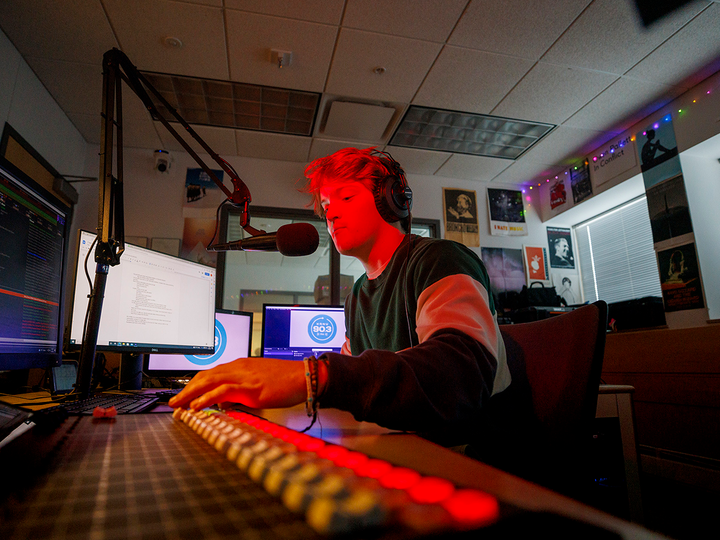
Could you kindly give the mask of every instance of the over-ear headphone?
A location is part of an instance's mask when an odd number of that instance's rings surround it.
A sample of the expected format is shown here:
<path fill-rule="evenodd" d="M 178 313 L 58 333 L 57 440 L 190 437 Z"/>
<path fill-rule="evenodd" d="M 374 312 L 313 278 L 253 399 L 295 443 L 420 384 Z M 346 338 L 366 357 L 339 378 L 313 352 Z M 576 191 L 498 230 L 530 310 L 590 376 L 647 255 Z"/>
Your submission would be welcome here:
<path fill-rule="evenodd" d="M 375 150 L 370 154 L 380 158 L 390 174 L 380 178 L 373 191 L 377 210 L 384 220 L 391 223 L 407 218 L 412 208 L 412 191 L 408 185 L 403 169 L 398 162 L 394 160 L 388 152 Z"/>

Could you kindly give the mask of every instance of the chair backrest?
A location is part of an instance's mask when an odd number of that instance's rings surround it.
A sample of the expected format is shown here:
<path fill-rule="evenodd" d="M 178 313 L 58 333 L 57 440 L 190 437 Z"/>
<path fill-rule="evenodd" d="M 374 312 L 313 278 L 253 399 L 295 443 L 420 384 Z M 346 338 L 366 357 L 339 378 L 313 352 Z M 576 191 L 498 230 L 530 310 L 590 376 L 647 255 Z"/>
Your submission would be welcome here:
<path fill-rule="evenodd" d="M 524 363 L 534 412 L 544 436 L 562 439 L 578 435 L 578 431 L 589 431 L 595 416 L 605 343 L 607 323 L 607 306 L 605 302 L 599 301 L 561 315 L 533 322 L 500 326 L 509 358 L 520 358 Z"/>

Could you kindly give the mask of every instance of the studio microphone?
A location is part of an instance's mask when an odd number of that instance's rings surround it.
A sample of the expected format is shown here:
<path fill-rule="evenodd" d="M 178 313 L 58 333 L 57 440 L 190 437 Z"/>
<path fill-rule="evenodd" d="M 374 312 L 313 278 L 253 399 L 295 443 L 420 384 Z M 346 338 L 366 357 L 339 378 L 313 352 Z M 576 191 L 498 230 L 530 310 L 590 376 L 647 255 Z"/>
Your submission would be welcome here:
<path fill-rule="evenodd" d="M 220 251 L 255 251 L 278 252 L 286 256 L 302 256 L 309 255 L 315 252 L 319 244 L 319 236 L 316 228 L 308 223 L 295 223 L 281 226 L 277 232 L 258 235 L 226 243 L 210 245 L 206 250 L 215 252 Z"/>

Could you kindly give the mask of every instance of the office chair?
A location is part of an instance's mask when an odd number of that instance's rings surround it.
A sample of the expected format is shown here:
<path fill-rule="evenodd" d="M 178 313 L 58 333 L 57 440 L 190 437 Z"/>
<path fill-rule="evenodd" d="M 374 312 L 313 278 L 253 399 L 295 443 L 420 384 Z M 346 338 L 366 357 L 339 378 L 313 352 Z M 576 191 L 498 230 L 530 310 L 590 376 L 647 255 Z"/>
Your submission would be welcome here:
<path fill-rule="evenodd" d="M 512 454 L 516 469 L 509 471 L 575 498 L 586 499 L 587 491 L 592 485 L 589 457 L 593 422 L 595 417 L 607 326 L 607 304 L 599 301 L 561 315 L 533 322 L 500 326 L 509 361 L 516 365 L 524 365 L 525 380 L 517 381 L 528 385 L 533 416 L 533 429 L 529 430 L 522 447 Z"/>

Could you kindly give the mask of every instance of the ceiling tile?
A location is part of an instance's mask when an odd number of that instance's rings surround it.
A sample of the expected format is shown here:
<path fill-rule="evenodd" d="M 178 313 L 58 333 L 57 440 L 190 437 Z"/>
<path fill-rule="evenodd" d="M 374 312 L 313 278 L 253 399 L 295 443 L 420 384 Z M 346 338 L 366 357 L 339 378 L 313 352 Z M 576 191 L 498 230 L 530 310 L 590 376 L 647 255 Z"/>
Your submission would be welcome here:
<path fill-rule="evenodd" d="M 614 129 L 621 131 L 636 121 L 641 119 L 682 93 L 681 89 L 633 79 L 626 77 L 622 77 L 566 121 L 563 125 L 570 127 L 608 131 Z"/>
<path fill-rule="evenodd" d="M 445 42 L 450 34 L 467 4 L 467 0 L 349 0 L 343 19 L 343 27 L 359 29 L 417 39 L 439 42 Z M 414 15 L 409 17 L 409 12 Z"/>
<path fill-rule="evenodd" d="M 157 149 L 162 148 L 162 143 L 157 130 L 149 113 L 140 100 L 131 95 L 126 92 L 123 96 L 123 134 L 124 146 L 129 147 L 149 149 Z M 98 114 L 98 130 L 101 129 L 100 119 Z M 164 129 L 161 125 L 159 129 Z"/>
<path fill-rule="evenodd" d="M 617 79 L 616 75 L 539 62 L 523 78 L 492 112 L 493 115 L 556 124 L 560 124 L 580 108 L 591 100 Z"/>
<path fill-rule="evenodd" d="M 505 159 L 453 154 L 440 168 L 435 175 L 450 178 L 458 178 L 472 180 L 477 180 L 483 182 L 489 182 L 503 170 L 511 165 L 514 161 Z"/>
<path fill-rule="evenodd" d="M 76 127 L 87 143 L 99 145 L 101 129 L 97 115 L 88 113 L 68 113 L 67 115 L 70 120 Z"/>
<path fill-rule="evenodd" d="M 339 38 L 328 80 L 326 92 L 360 98 L 407 103 L 411 100 L 440 51 L 441 44 L 355 30 L 342 29 Z M 384 68 L 384 72 L 380 73 L 373 72 L 377 68 Z"/>
<path fill-rule="evenodd" d="M 720 57 L 720 4 L 714 3 L 629 71 L 627 75 L 633 77 L 667 85 L 677 85 L 680 78 L 685 88 L 689 88 L 702 81 L 691 76 L 704 66 L 711 63 Z"/>
<path fill-rule="evenodd" d="M 434 175 L 453 154 L 443 152 L 439 152 L 392 146 L 388 146 L 386 149 L 401 165 L 407 174 L 411 174 Z"/>
<path fill-rule="evenodd" d="M 528 60 L 474 50 L 446 46 L 413 100 L 414 104 L 469 112 L 488 114 L 532 67 L 534 62 Z"/>
<path fill-rule="evenodd" d="M 542 59 L 549 62 L 614 73 L 622 75 L 652 51 L 703 8 L 703 3 L 689 3 L 666 16 L 648 28 L 643 27 L 634 3 L 630 1 L 604 0 L 595 0 L 550 49 Z"/>
<path fill-rule="evenodd" d="M 109 23 L 103 11 L 101 3 L 96 0 L 78 0 L 71 2 L 48 2 L 44 0 L 3 0 L 0 4 L 0 19 L 3 29 L 23 56 L 40 57 L 101 65 L 104 52 L 118 46 Z"/>
<path fill-rule="evenodd" d="M 536 60 L 552 45 L 590 2 L 592 0 L 548 0 L 529 2 L 525 0 L 505 0 L 501 2 L 494 0 L 474 0 L 468 7 L 448 41 L 452 45 L 511 55 Z"/>
<path fill-rule="evenodd" d="M 45 82 L 47 89 L 66 113 L 93 114 L 99 117 L 102 106 L 102 69 L 100 65 L 84 64 L 32 57 L 27 59 L 30 66 L 40 79 Z M 129 92 L 126 85 L 122 91 Z"/>
<path fill-rule="evenodd" d="M 221 128 L 209 126 L 195 125 L 192 127 L 199 136 L 213 151 L 221 156 L 233 156 L 237 155 L 237 149 L 235 139 L 234 130 L 226 128 Z M 159 122 L 155 121 L 155 128 L 158 133 L 163 144 L 162 148 L 168 151 L 185 152 L 184 148 L 170 132 Z M 207 153 L 181 125 L 177 123 L 171 123 L 171 125 L 196 153 L 200 154 L 203 160 L 211 166 L 211 168 L 216 168 L 213 161 L 207 154 Z"/>
<path fill-rule="evenodd" d="M 235 11 L 226 11 L 228 31 L 228 46 L 230 54 L 230 74 L 232 80 L 257 84 L 318 92 L 323 91 L 327 72 L 331 59 L 337 31 L 336 27 L 301 21 Z M 292 62 L 290 66 L 281 68 L 271 62 L 271 49 L 275 49 L 292 52 Z"/>
<path fill-rule="evenodd" d="M 564 167 L 544 164 L 526 160 L 522 160 L 513 163 L 499 174 L 492 180 L 492 184 L 500 184 L 515 185 L 529 182 L 535 179 L 557 174 L 564 170 Z"/>
<path fill-rule="evenodd" d="M 344 0 L 304 0 L 300 2 L 289 0 L 224 0 L 226 8 L 276 16 L 321 23 L 339 25 L 343 10 Z"/>
<path fill-rule="evenodd" d="M 369 147 L 371 145 L 363 145 L 356 142 L 339 141 L 314 138 L 311 147 L 309 155 L 309 161 L 312 161 L 316 159 L 330 155 L 339 150 L 350 147 L 360 148 L 361 149 Z"/>
<path fill-rule="evenodd" d="M 547 165 L 569 165 L 578 159 L 586 157 L 581 150 L 595 148 L 612 136 L 602 132 L 586 129 L 569 127 L 564 125 L 558 127 L 541 140 L 524 156 L 527 161 Z M 599 139 L 602 141 L 595 144 L 588 143 Z"/>
<path fill-rule="evenodd" d="M 217 79 L 228 79 L 228 69 L 223 14 L 220 8 L 159 0 L 104 0 L 112 25 L 117 33 L 122 49 L 139 69 Z M 183 43 L 179 48 L 169 47 L 162 42 L 168 37 L 175 37 Z"/>
<path fill-rule="evenodd" d="M 307 161 L 312 139 L 308 137 L 303 137 L 281 134 L 277 134 L 243 130 L 235 130 L 237 150 L 237 155 L 248 157 L 286 161 L 303 162 Z"/>

